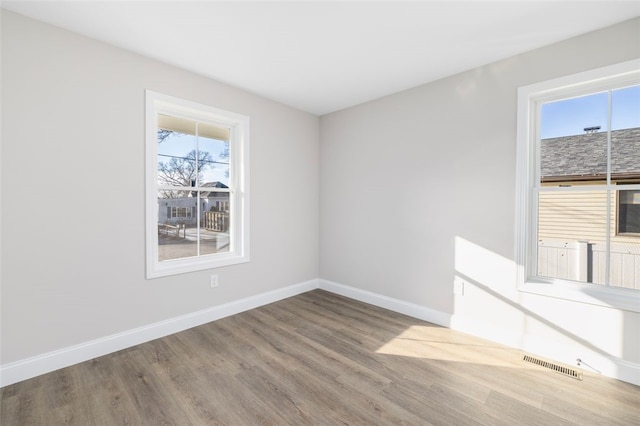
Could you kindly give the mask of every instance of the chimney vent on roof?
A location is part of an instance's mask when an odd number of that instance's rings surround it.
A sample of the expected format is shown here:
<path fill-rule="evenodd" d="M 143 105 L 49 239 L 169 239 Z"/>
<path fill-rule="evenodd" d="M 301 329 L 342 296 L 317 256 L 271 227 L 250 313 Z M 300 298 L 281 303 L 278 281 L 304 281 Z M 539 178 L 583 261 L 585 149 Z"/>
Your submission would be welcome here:
<path fill-rule="evenodd" d="M 597 131 L 601 129 L 601 126 L 593 126 L 591 127 L 585 127 L 583 130 L 588 134 L 592 133 L 596 133 Z"/>

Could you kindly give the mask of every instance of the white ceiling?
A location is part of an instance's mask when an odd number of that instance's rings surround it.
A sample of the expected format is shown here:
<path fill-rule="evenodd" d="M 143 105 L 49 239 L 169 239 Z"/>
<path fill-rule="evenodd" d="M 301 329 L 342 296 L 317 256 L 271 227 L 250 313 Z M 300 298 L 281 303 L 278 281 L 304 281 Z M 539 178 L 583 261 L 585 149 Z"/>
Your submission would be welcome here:
<path fill-rule="evenodd" d="M 369 2 L 365 1 L 281 2 L 255 1 L 251 2 L 83 1 L 2 1 L 3 8 L 157 59 L 312 113 L 321 115 L 406 89 L 577 35 L 640 16 L 640 2 L 606 1 L 488 1 L 461 1 Z"/>

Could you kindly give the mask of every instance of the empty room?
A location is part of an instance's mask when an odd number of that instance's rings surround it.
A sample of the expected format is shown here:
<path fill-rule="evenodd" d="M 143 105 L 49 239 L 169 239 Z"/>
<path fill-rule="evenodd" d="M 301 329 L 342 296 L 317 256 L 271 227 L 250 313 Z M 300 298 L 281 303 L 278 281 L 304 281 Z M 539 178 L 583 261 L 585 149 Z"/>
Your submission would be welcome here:
<path fill-rule="evenodd" d="M 0 91 L 0 424 L 5 425 L 546 425 L 640 425 L 640 3 L 636 1 L 282 1 L 3 1 L 1 5 Z"/>

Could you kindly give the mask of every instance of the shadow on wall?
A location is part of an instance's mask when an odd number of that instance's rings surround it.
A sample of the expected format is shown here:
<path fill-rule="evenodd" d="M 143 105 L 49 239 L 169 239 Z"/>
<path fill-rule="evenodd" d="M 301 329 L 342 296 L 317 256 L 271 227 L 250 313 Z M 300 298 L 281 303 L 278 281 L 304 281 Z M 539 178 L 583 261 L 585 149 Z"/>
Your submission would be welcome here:
<path fill-rule="evenodd" d="M 516 262 L 506 258 L 461 237 L 455 237 L 454 313 L 452 328 L 462 329 L 487 338 L 573 364 L 579 357 L 597 373 L 605 361 L 590 362 L 587 352 L 577 348 L 576 344 L 595 354 L 607 359 L 611 365 L 604 366 L 606 371 L 618 372 L 618 366 L 614 361 L 629 362 L 622 358 L 635 358 L 632 345 L 638 345 L 638 339 L 629 338 L 625 332 L 626 314 L 618 310 L 609 310 L 605 307 L 597 306 L 545 296 L 533 296 L 529 298 L 516 288 Z M 611 342 L 606 349 L 594 342 Z M 619 348 L 619 353 L 611 353 Z"/>

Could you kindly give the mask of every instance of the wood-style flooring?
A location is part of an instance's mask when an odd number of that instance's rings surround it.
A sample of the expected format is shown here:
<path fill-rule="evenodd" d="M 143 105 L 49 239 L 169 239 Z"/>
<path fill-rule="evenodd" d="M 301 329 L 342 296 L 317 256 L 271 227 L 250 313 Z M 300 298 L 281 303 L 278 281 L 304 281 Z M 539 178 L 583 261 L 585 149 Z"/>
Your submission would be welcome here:
<path fill-rule="evenodd" d="M 375 425 L 398 424 L 421 425 L 640 425 L 640 387 L 587 373 L 582 382 L 523 361 L 520 351 L 319 290 L 317 290 L 2 388 L 0 424 L 4 425 L 242 425 Z"/>

